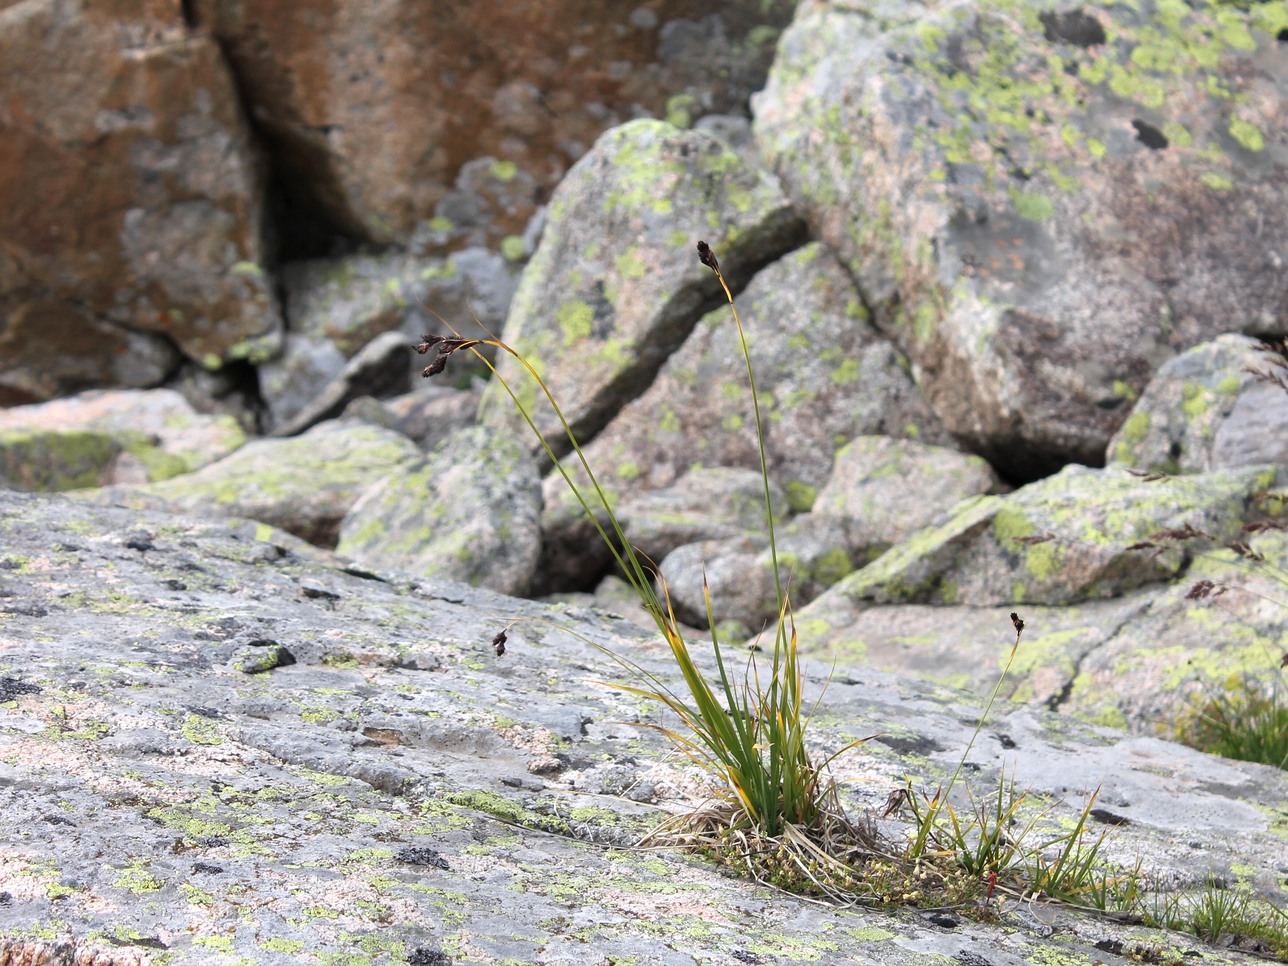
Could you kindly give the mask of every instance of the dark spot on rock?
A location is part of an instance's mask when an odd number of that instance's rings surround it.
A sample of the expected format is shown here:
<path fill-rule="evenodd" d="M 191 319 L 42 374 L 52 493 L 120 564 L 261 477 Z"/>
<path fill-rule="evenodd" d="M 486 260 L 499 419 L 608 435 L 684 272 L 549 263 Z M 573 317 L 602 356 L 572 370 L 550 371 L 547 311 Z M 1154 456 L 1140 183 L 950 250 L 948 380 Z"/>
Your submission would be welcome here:
<path fill-rule="evenodd" d="M 933 913 L 926 917 L 929 922 L 942 928 L 953 929 L 960 925 L 960 920 L 950 915 L 942 913 Z"/>
<path fill-rule="evenodd" d="M 1113 939 L 1105 939 L 1099 941 L 1094 944 L 1096 949 L 1116 955 L 1120 955 L 1125 951 L 1125 946 L 1121 941 Z"/>
<path fill-rule="evenodd" d="M 7 907 L 12 905 L 13 899 L 12 894 L 6 891 L 2 891 L 0 894 L 0 907 Z"/>
<path fill-rule="evenodd" d="M 0 609 L 0 613 L 31 617 L 46 617 L 48 612 L 43 608 L 37 605 L 27 602 L 19 602 L 7 605 Z"/>
<path fill-rule="evenodd" d="M 1140 119 L 1133 119 L 1131 123 L 1137 133 L 1137 139 L 1147 147 L 1153 150 L 1161 150 L 1169 147 L 1170 141 L 1162 131 L 1150 124 Z"/>
<path fill-rule="evenodd" d="M 400 850 L 395 854 L 394 859 L 399 862 L 415 865 L 432 867 L 444 870 L 450 870 L 449 861 L 436 850 L 424 847 L 409 847 Z"/>
<path fill-rule="evenodd" d="M 1107 39 L 1104 29 L 1099 20 L 1080 7 L 1072 10 L 1061 12 L 1046 12 L 1039 15 L 1039 19 L 1043 26 L 1044 38 L 1051 43 L 1069 43 L 1083 48 L 1104 44 Z"/>
<path fill-rule="evenodd" d="M 451 958 L 439 950 L 427 947 L 416 947 L 407 955 L 407 963 L 411 966 L 451 966 L 452 962 Z"/>
<path fill-rule="evenodd" d="M 182 591 L 187 590 L 187 585 L 182 581 L 175 579 L 167 579 L 161 581 L 161 584 L 168 589 L 175 591 Z"/>
<path fill-rule="evenodd" d="M 911 738 L 883 735 L 874 739 L 902 755 L 907 754 L 925 755 L 943 750 L 942 746 L 932 739 L 924 737 L 917 737 Z"/>
<path fill-rule="evenodd" d="M 17 570 L 22 568 L 22 562 L 10 558 L 5 558 L 0 561 L 0 569 L 9 570 Z"/>
<path fill-rule="evenodd" d="M 1017 746 L 1015 742 L 1008 734 L 1000 734 L 996 736 L 999 742 L 1004 749 L 1013 749 Z"/>
<path fill-rule="evenodd" d="M 1276 34 L 1276 40 L 1282 43 L 1288 43 L 1288 28 L 1283 28 Z"/>
<path fill-rule="evenodd" d="M 156 545 L 148 538 L 144 536 L 135 536 L 127 540 L 125 546 L 129 549 L 135 550 L 143 552 L 154 550 Z"/>
<path fill-rule="evenodd" d="M 218 848 L 226 846 L 230 843 L 230 839 L 225 836 L 201 836 L 194 839 L 197 844 L 205 848 Z"/>
<path fill-rule="evenodd" d="M 732 957 L 740 962 L 751 964 L 759 964 L 763 962 L 761 957 L 746 950 L 738 949 L 731 953 Z"/>
<path fill-rule="evenodd" d="M 82 552 L 84 548 L 77 545 L 64 542 L 59 542 L 55 544 L 55 548 L 64 552 Z"/>
<path fill-rule="evenodd" d="M 338 593 L 316 586 L 305 585 L 301 587 L 301 594 L 305 597 L 311 599 L 320 599 L 330 601 L 339 600 L 340 596 Z"/>
<path fill-rule="evenodd" d="M 218 710 L 201 706 L 186 706 L 186 710 L 196 715 L 207 718 L 221 720 L 226 720 L 227 716 L 222 712 Z"/>
<path fill-rule="evenodd" d="M 71 827 L 76 827 L 76 823 L 65 816 L 54 813 L 44 815 L 44 820 L 50 824 Z"/>
<path fill-rule="evenodd" d="M 1129 819 L 1103 808 L 1093 808 L 1089 813 L 1092 818 L 1097 821 L 1106 824 L 1120 826 L 1132 824 Z"/>
<path fill-rule="evenodd" d="M 39 693 L 43 690 L 40 686 L 9 677 L 0 677 L 0 703 L 10 701 L 23 694 Z"/>

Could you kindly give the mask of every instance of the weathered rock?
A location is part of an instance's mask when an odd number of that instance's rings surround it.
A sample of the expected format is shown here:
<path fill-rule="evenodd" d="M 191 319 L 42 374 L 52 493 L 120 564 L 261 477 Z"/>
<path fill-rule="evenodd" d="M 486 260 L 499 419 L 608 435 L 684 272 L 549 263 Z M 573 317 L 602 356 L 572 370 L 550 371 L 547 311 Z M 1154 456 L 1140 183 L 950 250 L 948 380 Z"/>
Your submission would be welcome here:
<path fill-rule="evenodd" d="M 98 385 L 148 386 L 160 382 L 180 361 L 173 347 L 213 368 L 231 359 L 257 355 L 272 348 L 280 323 L 261 264 L 262 175 L 234 82 L 213 38 L 191 33 L 176 5 L 160 3 L 90 5 L 59 0 L 33 0 L 7 5 L 0 26 L 0 86 L 7 94 L 0 116 L 0 207 L 7 235 L 0 270 L 0 403 L 37 400 Z"/>
<path fill-rule="evenodd" d="M 791 18 L 791 0 L 731 0 L 693 19 L 694 7 L 683 0 L 651 1 L 632 10 L 579 0 L 535 3 L 489 0 L 455 8 L 397 0 L 376 7 L 357 2 L 305 8 L 255 0 L 197 0 L 192 10 L 225 46 L 259 127 L 271 139 L 297 193 L 348 234 L 374 241 L 404 241 L 423 234 L 435 245 L 516 242 L 533 213 L 566 171 L 607 128 L 647 113 L 686 125 L 699 113 L 745 110 L 747 96 L 762 85 L 778 31 Z"/>
<path fill-rule="evenodd" d="M 1255 339 L 1229 333 L 1192 349 L 1162 365 L 1106 451 L 1108 459 L 1137 469 L 1171 473 L 1195 473 L 1224 467 L 1277 463 L 1288 466 L 1288 393 L 1273 383 L 1256 379 L 1256 372 L 1270 373 L 1273 367 Z"/>
<path fill-rule="evenodd" d="M 766 456 L 771 478 L 788 492 L 793 510 L 809 510 L 819 488 L 830 479 L 836 448 L 860 434 L 881 434 L 944 442 L 948 439 L 906 372 L 906 361 L 869 323 L 857 293 L 841 266 L 818 244 L 809 244 L 761 269 L 737 299 L 761 401 Z M 736 466 L 759 471 L 760 459 L 750 395 L 736 324 L 727 305 L 721 305 L 705 316 L 640 398 L 625 406 L 584 450 L 615 492 L 652 489 L 668 485 L 692 466 Z M 723 270 L 729 258 L 718 252 Z"/>
<path fill-rule="evenodd" d="M 992 0 L 870 9 L 839 1 L 803 3 L 783 40 L 766 90 L 754 100 L 758 144 L 815 230 L 852 271 L 877 324 L 900 342 L 931 404 L 952 433 L 1011 477 L 1031 480 L 1071 460 L 1095 464 L 1154 370 L 1175 353 L 1229 330 L 1274 334 L 1288 327 L 1288 275 L 1280 265 L 1288 244 L 1288 153 L 1288 66 L 1279 52 L 1288 17 L 1282 4 L 1056 3 L 1018 5 Z"/>
<path fill-rule="evenodd" d="M 855 962 L 899 966 L 921 956 L 960 962 L 1129 962 L 1109 949 L 1186 947 L 1205 962 L 1256 963 L 1239 950 L 1045 907 L 1000 905 L 1003 928 L 962 920 L 949 930 L 918 916 L 829 908 L 731 878 L 713 865 L 657 849 L 646 853 L 591 844 L 633 844 L 644 828 L 706 797 L 689 773 L 664 762 L 669 751 L 634 698 L 595 683 L 618 673 L 596 644 L 628 656 L 665 683 L 678 680 L 666 646 L 598 614 L 542 606 L 447 582 L 426 584 L 335 569 L 322 554 L 277 531 L 249 524 L 209 523 L 22 494 L 0 493 L 0 676 L 5 712 L 0 718 L 0 892 L 0 957 L 100 955 L 100 962 L 206 964 L 214 954 L 260 962 L 309 956 L 381 963 L 484 960 L 573 963 L 592 945 L 597 956 L 651 962 Z M 1052 821 L 1071 822 L 1096 786 L 1109 831 L 1100 854 L 1129 868 L 1139 857 L 1146 881 L 1201 893 L 1210 874 L 1238 881 L 1284 905 L 1279 824 L 1288 804 L 1288 776 L 1268 768 L 1216 759 L 1155 739 L 1133 738 L 1041 712 L 998 705 L 960 777 L 981 801 L 1006 773 L 1023 790 L 1050 802 Z M 876 810 L 908 774 L 931 788 L 955 770 L 980 709 L 980 697 L 879 674 L 805 662 L 807 703 L 828 687 L 812 719 L 812 750 L 823 755 L 876 730 L 885 733 L 833 763 L 848 808 Z M 227 665 L 228 658 L 257 639 L 290 649 L 297 662 L 251 677 Z M 558 622 L 516 624 L 501 658 L 488 645 L 505 616 Z M 557 754 L 568 760 L 558 774 L 534 774 L 532 766 Z M 644 781 L 651 784 L 660 809 L 630 799 Z M 149 550 L 126 546 L 140 529 L 151 536 Z M 701 667 L 712 672 L 710 654 L 694 650 Z"/>
<path fill-rule="evenodd" d="M 1097 471 L 1076 465 L 1005 496 L 985 496 L 960 504 L 948 520 L 918 532 L 833 588 L 814 605 L 835 594 L 857 603 L 963 603 L 977 606 L 1012 604 L 1067 604 L 1120 595 L 1136 587 L 1173 578 L 1187 566 L 1194 553 L 1237 538 L 1243 524 L 1255 516 L 1253 505 L 1275 478 L 1274 468 L 1253 467 L 1216 471 L 1171 485 L 1148 481 L 1117 467 Z M 1160 533 L 1196 527 L 1194 539 L 1174 540 Z M 1131 549 L 1143 541 L 1153 541 L 1149 547 Z"/>
<path fill-rule="evenodd" d="M 0 476 L 18 489 L 51 491 L 112 484 L 158 481 L 192 471 L 227 455 L 245 442 L 246 436 L 231 416 L 199 416 L 179 394 L 171 390 L 91 391 L 74 397 L 0 411 Z"/>
<path fill-rule="evenodd" d="M 410 390 L 411 380 L 405 365 L 409 350 L 407 337 L 399 332 L 385 332 L 375 338 L 347 361 L 340 373 L 324 385 L 292 418 L 277 426 L 273 435 L 287 436 L 296 435 L 324 420 L 338 417 L 349 404 L 360 398 L 398 395 Z"/>
<path fill-rule="evenodd" d="M 658 562 L 674 549 L 687 543 L 738 536 L 748 532 L 763 532 L 766 526 L 765 507 L 765 485 L 760 473 L 731 467 L 693 468 L 666 488 L 625 497 L 615 511 L 632 546 Z M 786 493 L 770 480 L 769 497 L 776 521 L 783 521 L 787 508 Z"/>
<path fill-rule="evenodd" d="M 424 450 L 428 451 L 454 433 L 474 424 L 482 389 L 454 389 L 429 381 L 420 381 L 409 393 L 382 402 L 391 427 L 414 441 Z"/>
<path fill-rule="evenodd" d="M 511 594 L 524 594 L 530 587 L 540 551 L 541 494 L 536 464 L 526 449 L 496 431 L 475 427 L 456 433 L 435 448 L 428 458 L 402 466 L 365 492 L 341 525 L 337 552 L 375 568 L 394 569 L 421 577 L 456 580 Z"/>
<path fill-rule="evenodd" d="M 757 535 L 749 532 L 737 537 L 704 541 L 679 547 L 662 561 L 661 571 L 679 618 L 693 626 L 703 628 L 709 625 L 703 588 L 711 598 L 711 615 L 726 638 L 732 633 L 750 636 L 772 626 L 779 615 L 778 590 L 774 580 L 773 555 L 763 526 Z M 835 530 L 809 514 L 776 531 L 780 584 L 793 608 L 802 607 L 855 569 L 849 554 L 837 544 Z"/>
<path fill-rule="evenodd" d="M 229 456 L 188 475 L 154 484 L 110 487 L 76 493 L 79 499 L 100 503 L 114 503 L 139 508 L 165 509 L 219 517 L 247 517 L 280 528 L 321 546 L 334 546 L 342 520 L 365 490 L 400 465 L 421 456 L 416 445 L 396 432 L 361 423 L 328 422 L 292 439 L 263 439 L 250 442 Z"/>
<path fill-rule="evenodd" d="M 910 378 L 900 353 L 867 323 L 856 292 L 837 262 L 820 246 L 811 244 L 772 263 L 757 274 L 738 299 L 761 401 L 766 457 L 772 481 L 786 491 L 791 509 L 807 510 L 831 475 L 835 449 L 858 434 L 881 433 L 944 442 L 948 439 Z M 609 495 L 629 506 L 635 495 L 671 485 L 692 466 L 740 467 L 759 473 L 760 461 L 749 391 L 735 323 L 727 305 L 708 314 L 664 365 L 642 396 L 626 405 L 583 450 Z M 552 472 L 545 481 L 547 553 L 542 569 L 556 585 L 575 586 L 575 573 L 598 573 L 594 558 L 582 562 L 594 536 L 578 508 L 570 508 L 563 479 Z"/>
<path fill-rule="evenodd" d="M 1223 549 L 1197 557 L 1184 579 L 1155 595 L 1146 612 L 1113 628 L 1108 640 L 1080 661 L 1063 703 L 1065 709 L 1086 719 L 1171 738 L 1192 727 L 1197 713 L 1215 696 L 1231 697 L 1231 692 L 1270 694 L 1283 683 L 1278 678 L 1288 643 L 1285 633 L 1284 574 L 1288 572 L 1288 533 L 1271 531 L 1248 537 L 1251 550 L 1265 558 L 1261 561 Z"/>
<path fill-rule="evenodd" d="M 654 121 L 637 121 L 606 133 L 564 179 L 555 193 L 541 244 L 522 275 L 503 334 L 506 342 L 525 355 L 550 388 L 577 438 L 587 442 L 624 404 L 645 390 L 669 355 L 683 343 L 703 315 L 724 298 L 710 272 L 699 263 L 694 246 L 702 235 L 717 249 L 730 284 L 740 289 L 759 267 L 798 244 L 800 225 L 773 179 L 747 166 L 719 139 Z M 506 356 L 498 366 L 558 455 L 570 450 L 559 421 L 519 363 Z M 484 424 L 526 433 L 525 424 L 501 386 L 494 384 L 487 391 L 480 411 Z"/>
<path fill-rule="evenodd" d="M 486 337 L 487 332 L 474 321 L 477 317 L 489 331 L 500 331 L 517 280 L 510 265 L 499 255 L 474 248 L 443 258 L 420 258 L 405 254 L 359 255 L 292 263 L 282 270 L 287 332 L 282 356 L 260 367 L 260 384 L 274 427 L 291 425 L 302 411 L 319 409 L 315 402 L 355 355 L 374 338 L 392 330 L 406 335 L 405 378 L 418 377 L 425 362 L 409 350 L 424 332 L 450 334 L 440 317 L 467 337 Z M 465 358 L 457 357 L 454 378 L 474 372 L 487 373 L 482 363 L 464 367 Z"/>
<path fill-rule="evenodd" d="M 812 513 L 824 526 L 830 525 L 854 560 L 867 560 L 951 512 L 955 505 L 969 497 L 1002 491 L 1005 487 L 984 459 L 951 450 L 888 437 L 862 436 L 847 444 L 837 452 L 831 477 L 814 500 Z"/>

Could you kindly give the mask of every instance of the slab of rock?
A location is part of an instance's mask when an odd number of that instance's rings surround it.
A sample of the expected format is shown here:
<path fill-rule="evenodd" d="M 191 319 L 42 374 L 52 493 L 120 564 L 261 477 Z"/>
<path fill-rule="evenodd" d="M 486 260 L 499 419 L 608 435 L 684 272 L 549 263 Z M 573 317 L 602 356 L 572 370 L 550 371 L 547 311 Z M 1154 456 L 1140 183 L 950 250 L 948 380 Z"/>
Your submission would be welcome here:
<path fill-rule="evenodd" d="M 527 450 L 502 434 L 479 426 L 456 433 L 437 446 L 426 459 L 403 465 L 366 491 L 341 524 L 337 552 L 376 569 L 393 569 L 418 576 L 455 580 L 515 595 L 526 593 L 532 584 L 541 546 L 541 506 L 540 483 L 535 462 Z"/>
<path fill-rule="evenodd" d="M 1244 523 L 1259 515 L 1254 506 L 1275 479 L 1275 468 L 1248 467 L 1201 474 L 1184 483 L 1152 482 L 1118 467 L 1099 470 L 1073 465 L 1057 474 L 1004 496 L 985 496 L 961 503 L 948 520 L 918 532 L 831 589 L 815 606 L 834 594 L 856 603 L 1068 604 L 1120 595 L 1140 585 L 1168 580 L 1184 570 L 1193 555 L 1239 537 Z M 1188 527 L 1197 530 L 1191 540 L 1170 539 L 1159 534 Z M 1140 549 L 1130 548 L 1147 540 L 1155 543 Z"/>
<path fill-rule="evenodd" d="M 246 436 L 232 416 L 199 414 L 176 391 L 160 389 L 140 391 L 91 391 L 61 400 L 0 410 L 0 475 L 14 488 L 49 491 L 123 483 L 155 482 L 188 472 L 224 457 L 244 443 Z"/>
<path fill-rule="evenodd" d="M 381 402 L 387 416 L 389 426 L 416 442 L 424 450 L 430 450 L 451 435 L 474 424 L 481 395 L 481 388 L 455 389 L 427 380 L 419 380 L 410 392 Z"/>
<path fill-rule="evenodd" d="M 1161 367 L 1136 404 L 1130 416 L 1108 444 L 1107 458 L 1135 469 L 1172 473 L 1192 473 L 1225 467 L 1276 463 L 1288 466 L 1288 436 L 1282 429 L 1288 425 L 1288 391 L 1257 376 L 1258 372 L 1269 376 L 1278 371 L 1271 360 L 1280 358 L 1257 348 L 1261 343 L 1244 335 L 1228 334 L 1184 352 Z"/>
<path fill-rule="evenodd" d="M 99 503 L 174 510 L 219 517 L 246 517 L 276 526 L 320 546 L 334 546 L 342 520 L 365 490 L 397 467 L 422 455 L 414 443 L 396 432 L 360 422 L 331 421 L 291 439 L 260 439 L 247 444 L 226 458 L 187 475 L 159 483 L 135 486 L 115 486 L 77 492 L 78 498 Z"/>
<path fill-rule="evenodd" d="M 711 272 L 700 264 L 694 246 L 703 236 L 717 251 L 731 285 L 740 289 L 758 268 L 800 243 L 802 227 L 773 178 L 748 166 L 717 137 L 643 119 L 607 132 L 560 184 L 551 201 L 550 214 L 539 248 L 523 272 L 503 333 L 504 340 L 527 357 L 552 392 L 578 440 L 588 442 L 622 406 L 645 390 L 667 358 L 683 343 L 703 315 L 724 299 Z M 509 356 L 499 359 L 499 373 L 512 382 L 519 399 L 558 455 L 570 451 L 560 423 L 528 374 Z M 483 423 L 521 433 L 527 428 L 509 396 L 495 383 L 488 389 L 480 411 Z"/>
<path fill-rule="evenodd" d="M 1109 949 L 1182 946 L 1207 962 L 1256 963 L 1241 951 L 1042 906 L 1001 904 L 1002 926 L 823 906 L 731 878 L 715 866 L 667 851 L 623 849 L 672 809 L 699 805 L 706 792 L 653 730 L 653 711 L 599 682 L 618 673 L 597 645 L 618 650 L 666 682 L 676 675 L 666 646 L 594 611 L 546 607 L 457 584 L 341 570 L 287 534 L 250 524 L 207 522 L 0 491 L 0 804 L 9 820 L 0 825 L 0 957 L 101 956 L 100 962 L 206 964 L 215 956 L 284 961 L 304 955 L 379 963 L 469 961 L 574 962 L 591 946 L 599 956 L 652 962 L 858 962 L 897 966 L 928 956 L 959 962 L 1130 962 Z M 1001 773 L 1049 804 L 1054 821 L 1071 821 L 1097 786 L 1108 833 L 1101 854 L 1185 895 L 1203 891 L 1208 874 L 1236 880 L 1284 905 L 1278 824 L 1288 803 L 1285 774 L 1019 707 L 999 706 L 961 773 L 978 798 L 995 790 Z M 931 788 L 955 769 L 980 709 L 980 697 L 876 673 L 805 662 L 806 701 L 827 689 L 812 721 L 812 749 L 828 754 L 855 737 L 885 733 L 834 763 L 847 808 L 877 810 L 906 775 Z M 252 677 L 227 662 L 253 641 L 290 650 L 296 660 Z M 508 651 L 499 657 L 489 641 L 512 618 L 540 619 L 511 628 Z M 625 790 L 650 783 L 658 805 L 642 805 Z M 151 536 L 148 550 L 130 547 L 141 530 Z"/>
<path fill-rule="evenodd" d="M 856 560 L 872 559 L 896 543 L 950 513 L 958 502 L 973 496 L 1004 491 L 1006 487 L 984 459 L 949 449 L 881 436 L 864 436 L 854 439 L 837 452 L 831 477 L 820 491 L 811 510 L 823 526 L 831 526 L 847 552 Z"/>
<path fill-rule="evenodd" d="M 993 0 L 863 8 L 842 0 L 802 4 L 782 41 L 767 87 L 754 101 L 756 141 L 815 231 L 852 271 L 876 321 L 908 353 L 930 402 L 951 432 L 1013 479 L 1034 479 L 1072 460 L 1095 464 L 1157 367 L 1178 352 L 1227 331 L 1282 333 L 1288 284 L 1281 253 L 1288 249 L 1288 189 L 1282 176 L 1288 119 L 1288 67 L 1280 53 L 1288 16 L 1281 4 L 1175 6 L 1167 2 L 1018 4 Z"/>
<path fill-rule="evenodd" d="M 191 32 L 178 7 L 165 4 L 88 4 L 37 0 L 7 6 L 0 28 L 0 85 L 7 93 L 1 126 L 0 201 L 8 236 L 0 266 L 0 404 L 38 400 L 99 385 L 151 386 L 163 380 L 184 356 L 215 369 L 231 359 L 261 357 L 273 348 L 280 325 L 270 283 L 263 270 L 263 172 L 234 80 L 213 37 Z"/>
<path fill-rule="evenodd" d="M 257 0 L 196 0 L 191 12 L 225 47 L 257 124 L 273 142 L 293 188 L 348 234 L 380 243 L 424 236 L 438 244 L 480 244 L 516 240 L 555 184 L 605 129 L 649 113 L 687 126 L 702 113 L 744 111 L 748 95 L 761 87 L 778 33 L 791 17 L 792 0 L 735 0 L 697 12 L 686 0 L 664 0 L 623 8 L 577 0 L 540 3 L 484 0 L 463 9 L 396 0 L 376 8 L 350 0 L 330 6 L 302 8 Z"/>

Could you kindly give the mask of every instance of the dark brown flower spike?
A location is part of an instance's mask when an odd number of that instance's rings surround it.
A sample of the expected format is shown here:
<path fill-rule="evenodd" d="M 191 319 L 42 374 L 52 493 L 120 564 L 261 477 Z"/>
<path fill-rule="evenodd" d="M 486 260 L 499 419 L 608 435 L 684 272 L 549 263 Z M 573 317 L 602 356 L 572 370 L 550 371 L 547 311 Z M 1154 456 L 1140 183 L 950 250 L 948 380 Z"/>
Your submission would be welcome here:
<path fill-rule="evenodd" d="M 507 635 L 504 630 L 495 636 L 491 642 L 498 657 L 503 656 L 506 652 L 506 647 Z"/>
<path fill-rule="evenodd" d="M 1017 632 L 1017 638 L 1024 629 L 1025 623 L 1016 612 L 1012 612 L 1009 614 L 1011 621 Z"/>
<path fill-rule="evenodd" d="M 697 250 L 701 263 L 714 271 L 717 275 L 721 274 L 718 260 L 714 252 L 704 240 L 697 243 Z"/>
<path fill-rule="evenodd" d="M 422 341 L 415 348 L 419 354 L 424 354 L 432 348 L 437 347 L 437 354 L 431 363 L 422 370 L 422 377 L 427 378 L 437 374 L 444 370 L 448 356 L 461 349 L 466 349 L 482 344 L 484 340 L 474 339 L 450 338 L 438 335 L 424 335 Z"/>

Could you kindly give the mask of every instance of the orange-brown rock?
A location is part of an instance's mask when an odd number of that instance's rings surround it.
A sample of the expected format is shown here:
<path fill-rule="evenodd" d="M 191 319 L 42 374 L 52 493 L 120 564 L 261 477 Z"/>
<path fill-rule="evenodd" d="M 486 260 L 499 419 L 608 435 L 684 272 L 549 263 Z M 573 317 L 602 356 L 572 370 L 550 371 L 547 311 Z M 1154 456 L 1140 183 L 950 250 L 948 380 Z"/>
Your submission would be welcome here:
<path fill-rule="evenodd" d="M 274 150 L 291 171 L 290 184 L 305 192 L 340 230 L 373 241 L 406 241 L 423 225 L 421 238 L 448 247 L 492 242 L 523 232 L 526 222 L 568 167 L 609 127 L 644 114 L 684 121 L 684 115 L 744 109 L 748 97 L 763 81 L 779 28 L 790 19 L 793 0 L 737 0 L 701 7 L 685 0 L 649 0 L 626 6 L 586 0 L 477 0 L 473 3 L 425 3 L 418 0 L 194 0 L 196 14 L 223 42 L 251 106 L 254 121 L 275 141 Z"/>
<path fill-rule="evenodd" d="M 179 353 L 213 366 L 271 343 L 279 327 L 261 266 L 262 176 L 233 80 L 214 40 L 190 30 L 177 3 L 154 0 L 87 4 L 73 0 L 25 0 L 0 10 L 0 337 L 0 404 L 40 399 L 94 385 L 143 386 L 158 383 L 179 363 Z"/>

